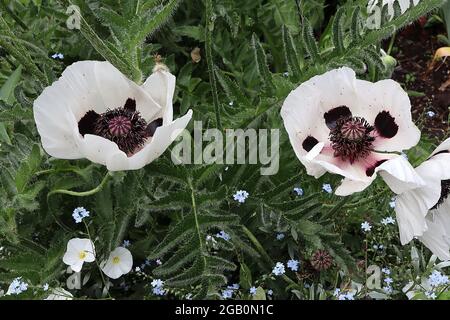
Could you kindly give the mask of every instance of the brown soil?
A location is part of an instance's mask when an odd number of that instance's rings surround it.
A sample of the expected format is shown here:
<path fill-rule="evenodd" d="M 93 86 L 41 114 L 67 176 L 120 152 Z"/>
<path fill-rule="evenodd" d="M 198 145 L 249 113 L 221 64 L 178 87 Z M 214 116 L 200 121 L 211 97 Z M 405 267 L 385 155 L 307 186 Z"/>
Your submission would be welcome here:
<path fill-rule="evenodd" d="M 444 90 L 440 87 L 450 79 L 450 58 L 443 62 L 439 61 L 431 71 L 429 67 L 436 50 L 444 45 L 438 42 L 437 37 L 438 34 L 445 34 L 445 31 L 438 28 L 423 28 L 421 24 L 416 24 L 406 29 L 397 35 L 394 48 L 391 54 L 397 59 L 398 63 L 393 75 L 393 79 L 403 84 L 405 89 L 410 92 L 412 107 L 413 118 L 421 123 L 424 131 L 430 135 L 441 138 L 446 135 L 448 128 L 448 121 L 450 102 L 450 85 Z M 436 115 L 433 117 L 427 116 L 427 111 L 433 111 Z M 411 94 L 412 91 L 421 95 Z"/>

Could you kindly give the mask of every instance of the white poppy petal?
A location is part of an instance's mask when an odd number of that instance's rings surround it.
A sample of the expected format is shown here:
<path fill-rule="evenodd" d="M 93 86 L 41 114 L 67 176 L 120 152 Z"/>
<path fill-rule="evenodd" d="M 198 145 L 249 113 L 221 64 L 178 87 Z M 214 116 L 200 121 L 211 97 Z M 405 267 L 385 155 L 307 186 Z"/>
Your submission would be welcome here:
<path fill-rule="evenodd" d="M 352 194 L 356 192 L 360 192 L 367 188 L 373 181 L 375 179 L 375 175 L 366 181 L 357 181 L 346 178 L 342 180 L 341 184 L 336 189 L 335 194 L 339 196 L 347 196 Z"/>
<path fill-rule="evenodd" d="M 192 117 L 192 110 L 189 110 L 184 116 L 177 119 L 173 122 L 167 125 L 162 126 L 157 129 L 153 137 L 149 143 L 140 151 L 136 153 L 136 154 L 129 158 L 129 169 L 132 170 L 139 169 L 148 164 L 164 153 L 164 152 L 177 137 L 183 129 L 185 129 Z"/>
<path fill-rule="evenodd" d="M 450 152 L 450 138 L 448 138 L 440 144 L 434 151 L 431 155 L 431 157 L 437 154 L 437 153 L 446 152 Z"/>
<path fill-rule="evenodd" d="M 83 157 L 73 136 L 73 129 L 77 124 L 67 104 L 62 101 L 67 91 L 61 88 L 61 83 L 57 82 L 52 86 L 45 89 L 39 97 L 35 100 L 33 105 L 34 117 L 37 129 L 41 137 L 42 145 L 45 151 L 52 156 L 63 159 L 78 159 Z"/>
<path fill-rule="evenodd" d="M 358 102 L 361 107 L 361 116 L 365 118 L 369 123 L 375 126 L 378 136 L 374 143 L 374 149 L 378 151 L 400 151 L 408 149 L 416 145 L 420 139 L 420 131 L 412 121 L 410 100 L 407 93 L 403 90 L 399 83 L 389 79 L 374 83 L 362 80 L 357 80 L 358 96 Z"/>
<path fill-rule="evenodd" d="M 426 220 L 428 228 L 419 239 L 425 246 L 431 250 L 434 255 L 438 256 L 439 259 L 444 260 L 450 260 L 450 207 L 447 200 L 447 202 L 443 204 L 437 209 L 431 211 L 427 216 Z"/>
<path fill-rule="evenodd" d="M 399 194 L 412 189 L 420 187 L 425 185 L 424 181 L 407 160 L 402 156 L 398 156 L 394 158 L 383 163 L 375 169 L 375 172 L 379 172 L 380 175 L 393 192 Z"/>
<path fill-rule="evenodd" d="M 176 80 L 175 76 L 166 71 L 160 70 L 155 72 L 149 76 L 142 86 L 144 90 L 146 90 L 155 101 L 160 105 L 163 110 L 163 115 L 162 115 L 164 123 L 171 123 L 173 120 L 173 114 L 172 101 L 175 89 L 175 84 Z"/>
<path fill-rule="evenodd" d="M 108 170 L 114 171 L 123 170 L 128 170 L 128 158 L 126 154 L 118 148 L 117 144 L 107 139 L 95 135 L 87 134 L 81 142 L 81 149 L 85 157 L 91 161 L 100 164 L 107 166 Z"/>
<path fill-rule="evenodd" d="M 420 190 L 411 190 L 396 197 L 395 209 L 397 221 L 399 228 L 401 243 L 404 245 L 410 242 L 414 237 L 421 236 L 427 230 L 427 226 L 425 218 L 429 208 L 428 207 L 421 197 Z"/>

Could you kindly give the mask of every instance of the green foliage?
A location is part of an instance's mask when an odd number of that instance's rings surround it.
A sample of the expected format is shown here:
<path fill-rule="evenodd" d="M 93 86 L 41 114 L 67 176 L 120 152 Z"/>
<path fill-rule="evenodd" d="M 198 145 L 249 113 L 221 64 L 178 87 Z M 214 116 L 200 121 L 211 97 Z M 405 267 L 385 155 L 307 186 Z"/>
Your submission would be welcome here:
<path fill-rule="evenodd" d="M 67 279 L 62 258 L 68 238 L 93 236 L 98 261 L 102 261 L 125 240 L 130 240 L 135 266 L 161 258 L 162 265 L 144 268 L 145 278 L 134 272 L 123 278 L 132 285 L 137 298 L 154 298 L 148 285 L 149 279 L 162 278 L 170 293 L 179 298 L 192 291 L 195 298 L 217 298 L 228 283 L 239 283 L 246 291 L 253 286 L 258 287 L 254 299 L 266 299 L 265 288 L 273 288 L 279 298 L 326 299 L 326 290 L 334 290 L 336 273 L 346 275 L 357 274 L 356 260 L 362 260 L 367 252 L 362 246 L 359 226 L 362 215 L 369 209 L 377 218 L 385 215 L 389 197 L 380 184 L 375 184 L 365 193 L 345 200 L 321 191 L 322 183 L 339 184 L 337 178 L 326 176 L 318 180 L 307 175 L 295 155 L 283 130 L 280 139 L 280 171 L 274 176 L 260 175 L 261 165 L 173 165 L 167 153 L 143 169 L 130 172 L 108 173 L 104 167 L 81 160 L 60 160 L 48 157 L 39 144 L 39 136 L 33 123 L 32 101 L 60 75 L 65 66 L 79 60 L 108 60 L 127 76 L 140 84 L 150 73 L 155 63 L 152 55 L 159 53 L 164 57 L 164 62 L 177 77 L 177 87 L 174 98 L 175 112 L 182 114 L 193 108 L 195 120 L 202 120 L 205 128 L 283 128 L 279 113 L 282 102 L 291 90 L 311 77 L 340 66 L 350 66 L 363 78 L 376 80 L 383 76 L 384 66 L 380 56 L 380 42 L 441 4 L 439 0 L 422 1 L 401 16 L 397 6 L 392 20 L 386 19 L 379 29 L 367 30 L 365 7 L 356 1 L 350 1 L 338 8 L 329 21 L 324 21 L 324 1 L 303 1 L 297 9 L 296 1 L 242 1 L 220 0 L 192 1 L 169 0 L 131 1 L 62 0 L 58 1 L 9 1 L 0 17 L 0 75 L 0 245 L 6 253 L 0 252 L 0 283 L 6 286 L 16 277 L 21 277 L 37 288 L 48 282 L 53 287 L 62 287 Z M 83 267 L 83 273 L 89 280 L 76 295 L 89 298 L 103 297 L 98 291 L 106 290 L 98 267 L 93 263 Z M 333 268 L 326 272 L 311 271 L 310 257 L 320 248 L 329 252 L 334 260 Z M 299 259 L 303 267 L 299 273 L 289 271 L 277 280 L 271 273 L 275 262 Z M 71 4 L 79 5 L 81 15 L 81 30 L 67 30 L 65 9 Z M 86 225 L 75 224 L 71 216 L 73 209 L 82 206 L 92 212 Z M 245 189 L 250 195 L 244 204 L 233 200 L 233 193 Z M 127 295 L 117 289 L 120 280 L 112 281 L 115 286 L 109 292 L 115 299 Z M 196 47 L 201 48 L 201 62 L 192 62 L 191 52 Z M 57 52 L 65 53 L 63 62 L 52 59 L 51 55 Z M 296 195 L 292 190 L 300 185 L 304 190 L 304 196 Z M 228 241 L 216 236 L 221 230 L 231 236 Z M 399 251 L 397 238 L 389 238 L 393 249 Z M 285 240 L 276 240 L 276 234 L 285 234 Z M 238 298 L 250 298 L 247 293 L 241 293 Z M 376 201 L 375 209 L 367 206 Z"/>

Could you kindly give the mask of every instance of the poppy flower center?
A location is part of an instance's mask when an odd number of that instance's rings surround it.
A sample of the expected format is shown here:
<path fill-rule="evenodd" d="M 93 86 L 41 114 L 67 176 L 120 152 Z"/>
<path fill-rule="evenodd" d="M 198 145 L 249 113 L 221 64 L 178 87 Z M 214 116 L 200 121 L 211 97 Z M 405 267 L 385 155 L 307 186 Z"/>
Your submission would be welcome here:
<path fill-rule="evenodd" d="M 136 109 L 136 100 L 129 98 L 123 107 L 112 109 L 108 109 L 105 113 L 99 114 L 92 110 L 88 111 L 78 123 L 79 131 L 81 135 L 90 134 L 97 135 L 107 139 L 117 144 L 118 148 L 124 152 L 130 157 L 143 147 L 148 138 L 152 137 L 158 127 L 162 126 L 163 122 L 161 117 L 149 123 L 147 123 Z"/>
<path fill-rule="evenodd" d="M 342 117 L 337 120 L 335 126 L 330 131 L 330 137 L 331 145 L 334 151 L 334 156 L 340 158 L 344 161 L 349 161 L 351 164 L 358 160 L 366 158 L 371 153 L 373 142 L 376 139 L 370 134 L 375 129 L 364 118 L 347 116 L 348 117 Z"/>
<path fill-rule="evenodd" d="M 128 134 L 132 127 L 132 123 L 131 123 L 130 119 L 124 116 L 118 116 L 113 118 L 109 121 L 109 125 L 108 125 L 110 133 L 115 136 L 124 136 Z"/>
<path fill-rule="evenodd" d="M 442 180 L 441 183 L 441 193 L 440 197 L 438 201 L 431 209 L 432 210 L 436 209 L 441 205 L 442 205 L 445 200 L 447 199 L 450 194 L 450 180 Z"/>
<path fill-rule="evenodd" d="M 120 262 L 120 258 L 116 256 L 112 259 L 113 264 L 118 264 Z"/>
<path fill-rule="evenodd" d="M 86 251 L 81 251 L 79 254 L 79 258 L 80 260 L 84 260 L 85 259 L 87 254 L 86 255 Z"/>

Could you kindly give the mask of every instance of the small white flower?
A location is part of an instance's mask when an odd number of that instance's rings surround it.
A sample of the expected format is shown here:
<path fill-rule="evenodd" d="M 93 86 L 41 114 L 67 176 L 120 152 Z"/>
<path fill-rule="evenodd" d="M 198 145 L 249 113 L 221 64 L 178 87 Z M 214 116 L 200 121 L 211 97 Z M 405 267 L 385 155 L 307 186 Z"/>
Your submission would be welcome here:
<path fill-rule="evenodd" d="M 231 238 L 231 236 L 227 233 L 225 231 L 221 230 L 220 232 L 216 234 L 216 237 L 219 238 L 224 239 L 222 240 L 229 241 Z"/>
<path fill-rule="evenodd" d="M 240 203 L 244 203 L 247 198 L 248 198 L 249 194 L 247 191 L 243 190 L 238 190 L 233 196 L 234 200 L 239 202 Z"/>
<path fill-rule="evenodd" d="M 387 225 L 390 224 L 394 225 L 395 223 L 395 219 L 392 218 L 394 217 L 389 216 L 389 217 L 382 219 L 381 222 L 383 225 Z"/>
<path fill-rule="evenodd" d="M 393 290 L 391 286 L 385 286 L 384 285 L 383 290 L 386 294 L 392 294 Z"/>
<path fill-rule="evenodd" d="M 163 281 L 160 279 L 153 279 L 151 283 L 152 287 L 156 288 L 160 288 L 164 286 L 164 281 Z"/>
<path fill-rule="evenodd" d="M 47 283 L 46 282 L 43 286 L 43 290 L 46 291 L 49 289 L 49 284 Z"/>
<path fill-rule="evenodd" d="M 56 289 L 52 289 L 51 294 L 45 299 L 43 300 L 73 300 L 73 295 L 69 292 L 66 290 L 62 288 L 54 288 Z"/>
<path fill-rule="evenodd" d="M 101 267 L 102 271 L 111 279 L 117 279 L 121 276 L 130 272 L 132 268 L 133 264 L 133 259 L 130 251 L 123 247 L 118 247 L 111 252 L 107 261 L 103 261 Z"/>
<path fill-rule="evenodd" d="M 95 261 L 95 249 L 94 245 L 90 239 L 85 239 L 76 238 L 69 240 L 67 244 L 67 248 L 66 252 L 63 257 L 63 262 L 71 267 L 74 272 L 80 272 L 82 268 L 84 262 L 91 262 Z"/>
<path fill-rule="evenodd" d="M 284 239 L 285 237 L 286 236 L 282 233 L 278 233 L 276 236 L 276 239 L 280 241 Z"/>
<path fill-rule="evenodd" d="M 83 207 L 77 207 L 79 208 L 75 208 L 72 214 L 73 217 L 76 223 L 80 223 L 84 220 L 83 219 L 90 216 L 90 212 L 88 211 Z"/>
<path fill-rule="evenodd" d="M 333 190 L 332 189 L 331 185 L 329 184 L 323 184 L 322 189 L 324 191 L 330 194 L 331 194 Z"/>
<path fill-rule="evenodd" d="M 273 274 L 277 276 L 283 275 L 285 272 L 285 267 L 283 263 L 279 262 L 278 261 L 272 271 Z"/>
<path fill-rule="evenodd" d="M 296 187 L 293 189 L 296 194 L 296 195 L 301 196 L 303 196 L 304 192 L 304 190 L 302 188 Z"/>
<path fill-rule="evenodd" d="M 253 287 L 250 288 L 249 291 L 251 295 L 255 295 L 257 291 L 257 288 L 253 286 Z"/>
<path fill-rule="evenodd" d="M 430 299 L 435 300 L 437 297 L 435 293 L 436 292 L 428 291 L 426 292 L 425 293 L 426 297 Z"/>
<path fill-rule="evenodd" d="M 388 268 L 384 268 L 380 271 L 383 271 L 381 272 L 387 275 L 390 275 L 391 273 L 390 269 Z"/>
<path fill-rule="evenodd" d="M 28 289 L 28 284 L 22 280 L 22 277 L 18 277 L 13 280 L 7 290 L 6 295 L 16 295 L 20 294 Z"/>
<path fill-rule="evenodd" d="M 59 80 L 47 87 L 35 101 L 33 107 L 34 117 L 44 150 L 53 157 L 64 159 L 77 159 L 86 158 L 95 163 L 105 165 L 109 171 L 138 170 L 161 156 L 187 125 L 192 117 L 191 109 L 183 116 L 174 121 L 172 100 L 175 88 L 175 77 L 161 67 L 155 72 L 140 86 L 128 79 L 109 62 L 89 61 L 79 61 L 66 68 Z"/>
<path fill-rule="evenodd" d="M 361 223 L 361 229 L 365 232 L 370 232 L 372 228 L 372 227 L 369 222 L 365 221 L 366 222 Z"/>
<path fill-rule="evenodd" d="M 389 285 L 393 283 L 393 279 L 389 277 L 388 277 L 384 279 L 384 282 Z"/>
<path fill-rule="evenodd" d="M 432 118 L 436 115 L 435 112 L 431 111 L 428 111 L 427 114 L 428 117 L 431 118 Z"/>

